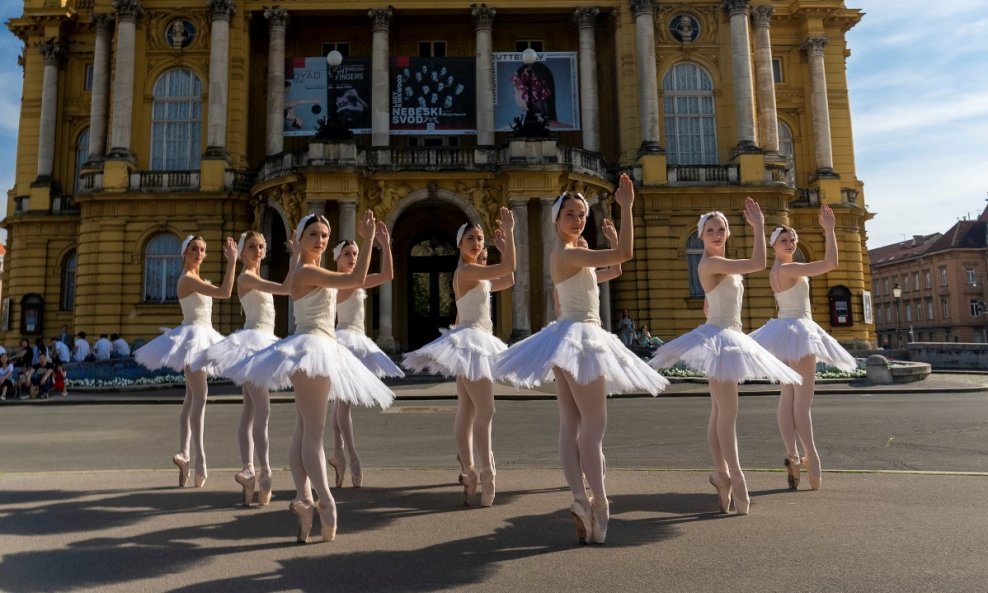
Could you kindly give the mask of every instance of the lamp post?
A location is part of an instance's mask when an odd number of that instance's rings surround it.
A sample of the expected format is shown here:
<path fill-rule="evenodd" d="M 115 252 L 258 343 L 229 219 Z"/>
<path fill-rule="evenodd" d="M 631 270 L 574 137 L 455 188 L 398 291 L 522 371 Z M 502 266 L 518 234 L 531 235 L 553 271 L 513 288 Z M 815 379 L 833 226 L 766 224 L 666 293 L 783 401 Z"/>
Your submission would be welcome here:
<path fill-rule="evenodd" d="M 333 50 L 326 56 L 331 82 L 329 98 L 327 107 L 328 111 L 326 118 L 320 118 L 317 122 L 317 130 L 315 138 L 325 140 L 350 140 L 353 136 L 352 132 L 343 123 L 340 119 L 336 102 L 336 84 L 339 68 L 343 60 L 342 54 L 338 50 Z"/>
<path fill-rule="evenodd" d="M 896 327 L 897 345 L 900 349 L 902 346 L 901 323 L 901 301 L 902 289 L 898 282 L 896 282 L 892 289 L 893 298 L 896 304 Z"/>
<path fill-rule="evenodd" d="M 538 61 L 538 53 L 531 48 L 522 51 L 522 60 L 526 67 L 524 72 L 526 99 L 526 112 L 524 117 L 515 117 L 513 126 L 515 138 L 551 138 L 552 134 L 548 127 L 546 119 L 535 112 L 534 97 L 534 77 L 533 64 Z"/>

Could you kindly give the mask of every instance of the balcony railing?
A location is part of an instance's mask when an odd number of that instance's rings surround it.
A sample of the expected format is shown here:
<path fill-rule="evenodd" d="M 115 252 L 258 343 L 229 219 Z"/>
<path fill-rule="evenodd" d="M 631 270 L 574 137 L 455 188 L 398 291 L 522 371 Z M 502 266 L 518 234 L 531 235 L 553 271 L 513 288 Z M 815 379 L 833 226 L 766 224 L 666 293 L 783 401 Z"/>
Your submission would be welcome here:
<path fill-rule="evenodd" d="M 669 184 L 681 184 L 698 185 L 702 184 L 719 185 L 739 185 L 739 170 L 737 165 L 668 165 L 667 170 Z"/>
<path fill-rule="evenodd" d="M 375 167 L 412 168 L 430 170 L 468 170 L 476 168 L 475 149 L 458 147 L 385 147 L 370 149 L 367 156 L 368 166 Z"/>
<path fill-rule="evenodd" d="M 285 152 L 272 156 L 265 160 L 258 172 L 257 180 L 262 181 L 291 174 L 297 168 L 305 167 L 308 162 L 308 149 L 303 149 L 290 152 Z"/>
<path fill-rule="evenodd" d="M 189 171 L 141 171 L 130 174 L 130 189 L 134 191 L 163 191 L 194 190 L 198 189 L 200 173 L 198 169 Z"/>

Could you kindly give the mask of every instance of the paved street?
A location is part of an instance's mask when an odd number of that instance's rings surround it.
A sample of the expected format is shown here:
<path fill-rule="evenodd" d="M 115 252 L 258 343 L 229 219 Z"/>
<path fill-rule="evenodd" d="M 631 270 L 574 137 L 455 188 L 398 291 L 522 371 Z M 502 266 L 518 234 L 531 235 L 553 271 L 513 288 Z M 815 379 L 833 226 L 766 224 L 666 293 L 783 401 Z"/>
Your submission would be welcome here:
<path fill-rule="evenodd" d="M 203 490 L 173 488 L 176 473 L 169 461 L 177 442 L 177 405 L 42 405 L 2 407 L 0 416 L 0 590 L 12 592 L 59 591 L 235 591 L 243 593 L 286 591 L 760 591 L 983 591 L 988 569 L 983 559 L 988 533 L 983 502 L 988 489 L 988 396 L 984 393 L 819 393 L 813 407 L 818 441 L 827 471 L 822 491 L 787 492 L 775 424 L 775 396 L 742 397 L 739 439 L 753 501 L 750 517 L 719 516 L 705 475 L 709 464 L 705 439 L 708 398 L 684 397 L 612 399 L 605 447 L 613 517 L 606 547 L 577 547 L 555 448 L 557 414 L 554 400 L 501 400 L 495 422 L 499 494 L 492 509 L 461 508 L 451 432 L 453 401 L 448 399 L 400 400 L 391 411 L 359 410 L 353 414 L 364 467 L 364 489 L 335 489 L 340 516 L 337 542 L 295 546 L 287 503 L 293 495 L 284 452 L 294 419 L 294 405 L 274 404 L 271 429 L 276 480 L 275 501 L 263 510 L 236 507 L 238 492 L 231 475 L 239 466 L 234 435 L 240 406 L 215 402 L 206 409 L 210 478 Z"/>

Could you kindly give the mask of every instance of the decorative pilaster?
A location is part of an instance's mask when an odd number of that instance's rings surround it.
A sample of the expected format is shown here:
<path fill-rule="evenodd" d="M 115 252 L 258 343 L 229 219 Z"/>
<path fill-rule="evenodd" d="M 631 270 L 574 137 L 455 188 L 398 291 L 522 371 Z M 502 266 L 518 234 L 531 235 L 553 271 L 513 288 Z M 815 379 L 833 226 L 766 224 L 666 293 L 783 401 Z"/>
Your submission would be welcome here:
<path fill-rule="evenodd" d="M 659 117 L 654 28 L 654 0 L 629 0 L 632 13 L 635 19 L 639 115 L 642 140 L 639 154 L 663 154 L 664 150 L 659 143 Z"/>
<path fill-rule="evenodd" d="M 473 4 L 471 8 L 471 15 L 475 28 L 476 62 L 476 76 L 477 142 L 478 146 L 492 146 L 494 142 L 494 107 L 492 81 L 492 26 L 497 10 L 488 7 L 484 4 Z"/>
<path fill-rule="evenodd" d="M 354 240 L 357 238 L 356 227 L 356 218 L 357 200 L 340 200 L 337 202 L 339 209 L 339 222 L 340 228 L 338 240 Z"/>
<path fill-rule="evenodd" d="M 554 287 L 551 276 L 550 263 L 551 252 L 556 240 L 555 222 L 551 212 L 554 198 L 540 198 L 541 214 L 542 260 L 542 277 L 544 300 L 544 312 L 543 325 L 547 324 L 555 319 L 555 302 Z"/>
<path fill-rule="evenodd" d="M 103 159 L 106 149 L 109 88 L 109 62 L 111 38 L 115 19 L 111 13 L 94 13 L 91 18 L 96 30 L 91 98 L 90 126 L 87 165 L 94 166 Z"/>
<path fill-rule="evenodd" d="M 269 35 L 268 69 L 267 86 L 267 112 L 266 155 L 271 156 L 283 152 L 285 64 L 285 34 L 289 19 L 288 10 L 278 7 L 264 9 L 264 16 L 268 21 Z"/>
<path fill-rule="evenodd" d="M 37 177 L 36 183 L 43 183 L 50 182 L 53 168 L 54 147 L 58 104 L 58 70 L 65 53 L 63 46 L 59 40 L 52 38 L 37 44 L 38 49 L 43 56 L 44 64 L 38 152 Z"/>
<path fill-rule="evenodd" d="M 750 9 L 748 0 L 722 0 L 723 9 L 728 13 L 730 21 L 733 85 L 735 103 L 735 113 L 738 132 L 738 142 L 734 153 L 758 152 L 755 124 L 753 82 L 748 21 Z"/>
<path fill-rule="evenodd" d="M 388 47 L 389 43 L 390 25 L 393 15 L 393 9 L 389 7 L 369 10 L 368 15 L 372 22 L 372 95 L 371 99 L 372 115 L 372 147 L 386 147 L 390 145 L 389 131 L 390 127 Z"/>
<path fill-rule="evenodd" d="M 832 143 L 831 137 L 824 55 L 825 46 L 828 41 L 825 37 L 807 38 L 802 44 L 800 48 L 808 57 L 810 76 L 812 117 L 814 136 L 814 143 L 816 162 L 816 177 L 821 178 L 838 178 L 833 168 Z"/>
<path fill-rule="evenodd" d="M 226 138 L 229 55 L 229 36 L 230 20 L 235 10 L 233 0 L 209 0 L 207 6 L 211 24 L 208 108 L 206 158 L 226 158 Z"/>
<path fill-rule="evenodd" d="M 134 156 L 130 148 L 132 119 L 134 84 L 134 65 L 136 21 L 145 13 L 139 0 L 113 0 L 112 5 L 117 10 L 117 44 L 115 56 L 113 87 L 112 122 L 108 159 L 134 161 Z"/>
<path fill-rule="evenodd" d="M 769 27 L 774 9 L 771 5 L 760 5 L 755 7 L 752 12 L 752 19 L 755 30 L 755 62 L 758 105 L 758 129 L 762 148 L 771 153 L 778 153 L 780 149 L 774 75 L 772 63 L 773 60 Z"/>
<path fill-rule="evenodd" d="M 573 18 L 579 29 L 579 65 L 580 77 L 581 121 L 584 149 L 593 152 L 599 152 L 598 101 L 595 28 L 599 11 L 598 7 L 581 7 L 574 10 Z"/>
<path fill-rule="evenodd" d="M 511 341 L 516 341 L 531 335 L 530 296 L 530 257 L 528 235 L 528 199 L 510 199 L 509 203 L 515 222 L 516 263 L 515 278 L 515 283 L 512 288 L 512 328 Z"/>
<path fill-rule="evenodd" d="M 397 343 L 393 336 L 393 282 L 387 282 L 379 286 L 379 331 L 376 343 L 384 352 L 393 353 L 397 351 Z"/>

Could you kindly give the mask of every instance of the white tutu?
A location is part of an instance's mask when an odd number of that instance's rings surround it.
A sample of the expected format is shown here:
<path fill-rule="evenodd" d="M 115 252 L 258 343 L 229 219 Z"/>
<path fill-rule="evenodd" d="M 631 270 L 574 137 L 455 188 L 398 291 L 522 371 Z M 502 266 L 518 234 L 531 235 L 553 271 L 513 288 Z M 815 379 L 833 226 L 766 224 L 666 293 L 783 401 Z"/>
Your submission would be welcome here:
<path fill-rule="evenodd" d="M 528 389 L 553 380 L 552 368 L 556 366 L 567 371 L 583 386 L 603 376 L 607 394 L 643 391 L 656 395 L 668 386 L 669 382 L 632 353 L 616 336 L 606 331 L 596 323 L 561 319 L 551 323 L 535 334 L 511 346 L 495 363 L 495 378 Z"/>
<path fill-rule="evenodd" d="M 462 327 L 448 330 L 443 335 L 415 351 L 404 354 L 402 364 L 406 369 L 417 372 L 428 372 L 449 377 L 464 377 L 471 381 L 483 379 L 494 380 L 493 364 L 495 358 L 507 349 L 507 345 L 491 333 L 471 327 Z"/>
<path fill-rule="evenodd" d="M 769 320 L 764 326 L 751 333 L 750 337 L 779 359 L 785 361 L 796 361 L 812 353 L 820 361 L 844 371 L 853 371 L 858 367 L 854 358 L 831 336 L 820 326 L 812 320 L 803 318 L 778 318 Z"/>
<path fill-rule="evenodd" d="M 726 382 L 741 382 L 760 379 L 783 383 L 802 384 L 798 374 L 744 333 L 733 329 L 727 329 L 711 324 L 705 324 L 661 346 L 648 364 L 657 369 L 669 368 L 680 362 L 694 370 L 704 373 L 710 379 Z"/>
<path fill-rule="evenodd" d="M 254 329 L 242 329 L 226 337 L 226 338 L 193 356 L 189 365 L 191 370 L 197 371 L 204 367 L 212 367 L 216 371 L 214 375 L 228 377 L 228 370 L 253 354 L 274 343 L 279 339 L 271 333 Z"/>
<path fill-rule="evenodd" d="M 336 334 L 338 342 L 346 347 L 357 359 L 375 375 L 380 378 L 389 377 L 403 378 L 405 374 L 391 359 L 391 358 L 378 347 L 375 342 L 362 333 L 343 329 L 337 329 Z"/>
<path fill-rule="evenodd" d="M 367 406 L 379 405 L 383 408 L 390 406 L 394 399 L 394 393 L 386 386 L 345 347 L 336 340 L 324 335 L 307 333 L 293 335 L 278 341 L 234 366 L 228 371 L 230 378 L 239 383 L 247 382 L 274 390 L 283 390 L 291 386 L 291 376 L 299 371 L 311 377 L 326 377 L 330 379 L 329 399 Z"/>
<path fill-rule="evenodd" d="M 210 326 L 199 324 L 188 324 L 169 329 L 163 328 L 163 334 L 155 338 L 137 350 L 134 354 L 136 362 L 152 370 L 164 367 L 180 372 L 187 366 L 191 366 L 193 359 L 198 353 L 223 340 L 223 336 Z M 205 365 L 198 370 L 204 370 L 210 375 L 216 376 L 217 370 L 211 365 Z"/>

